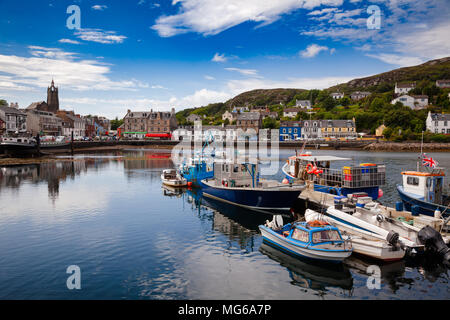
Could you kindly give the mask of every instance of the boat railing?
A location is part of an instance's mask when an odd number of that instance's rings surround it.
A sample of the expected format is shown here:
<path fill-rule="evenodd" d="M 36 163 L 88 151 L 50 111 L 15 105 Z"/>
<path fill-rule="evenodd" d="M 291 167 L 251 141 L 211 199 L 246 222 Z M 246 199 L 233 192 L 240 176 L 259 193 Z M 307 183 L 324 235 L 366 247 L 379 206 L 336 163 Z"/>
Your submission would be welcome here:
<path fill-rule="evenodd" d="M 385 165 L 369 166 L 342 167 L 342 169 L 318 168 L 319 173 L 310 175 L 310 179 L 315 183 L 323 185 L 344 187 L 349 188 L 376 187 L 385 184 Z"/>

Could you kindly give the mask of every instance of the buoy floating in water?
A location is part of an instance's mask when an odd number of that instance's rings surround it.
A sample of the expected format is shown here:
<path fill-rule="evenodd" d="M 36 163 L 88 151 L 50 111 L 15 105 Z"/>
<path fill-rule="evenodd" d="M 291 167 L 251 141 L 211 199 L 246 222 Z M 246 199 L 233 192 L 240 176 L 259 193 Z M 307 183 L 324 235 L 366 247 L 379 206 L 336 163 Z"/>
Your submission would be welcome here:
<path fill-rule="evenodd" d="M 378 198 L 379 198 L 383 197 L 384 193 L 382 189 L 380 188 L 379 187 L 378 194 Z"/>
<path fill-rule="evenodd" d="M 283 184 L 289 184 L 289 180 L 286 178 L 285 177 L 282 181 Z"/>

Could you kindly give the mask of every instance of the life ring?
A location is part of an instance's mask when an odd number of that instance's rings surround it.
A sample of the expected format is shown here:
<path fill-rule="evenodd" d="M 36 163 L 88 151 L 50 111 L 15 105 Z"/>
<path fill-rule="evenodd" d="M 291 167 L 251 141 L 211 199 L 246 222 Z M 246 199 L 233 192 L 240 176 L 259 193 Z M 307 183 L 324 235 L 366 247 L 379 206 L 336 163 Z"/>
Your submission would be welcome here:
<path fill-rule="evenodd" d="M 318 169 L 315 167 L 310 163 L 308 163 L 306 167 L 306 170 L 308 174 L 312 174 L 315 169 Z"/>
<path fill-rule="evenodd" d="M 316 174 L 314 175 L 319 176 L 322 172 L 323 174 L 323 170 L 319 170 L 316 166 L 314 166 L 310 163 L 308 163 L 307 167 L 306 165 L 306 170 L 308 174 Z"/>

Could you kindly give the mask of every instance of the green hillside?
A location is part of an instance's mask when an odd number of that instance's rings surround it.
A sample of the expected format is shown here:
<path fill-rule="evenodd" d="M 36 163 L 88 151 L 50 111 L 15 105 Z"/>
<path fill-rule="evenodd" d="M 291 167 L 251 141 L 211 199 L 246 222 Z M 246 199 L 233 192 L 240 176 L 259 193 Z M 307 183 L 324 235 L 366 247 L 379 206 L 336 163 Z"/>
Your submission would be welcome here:
<path fill-rule="evenodd" d="M 212 124 L 217 125 L 222 123 L 221 116 L 224 112 L 236 106 L 268 106 L 270 110 L 278 112 L 280 120 L 276 121 L 265 121 L 262 126 L 270 128 L 277 128 L 282 120 L 289 120 L 282 117 L 284 108 L 295 105 L 296 99 L 303 100 L 310 100 L 314 108 L 315 114 L 299 113 L 295 120 L 306 119 L 350 119 L 355 118 L 358 132 L 373 134 L 376 128 L 383 123 L 387 126 L 386 137 L 393 140 L 414 140 L 425 128 L 425 121 L 428 111 L 435 112 L 450 112 L 449 89 L 442 89 L 435 86 L 435 81 L 439 79 L 450 79 L 450 57 L 430 61 L 418 66 L 397 69 L 369 77 L 354 80 L 323 90 L 285 89 L 261 89 L 245 92 L 223 103 L 216 103 L 198 108 L 186 109 L 177 113 L 177 118 L 180 124 L 185 124 L 187 115 L 198 114 L 204 116 L 203 125 Z M 410 94 L 423 94 L 428 96 L 430 105 L 426 110 L 413 110 L 400 104 L 392 105 L 391 101 L 394 97 L 394 88 L 395 82 L 411 82 L 416 81 L 416 87 Z M 358 101 L 353 101 L 347 96 L 353 92 L 363 90 L 373 93 L 368 97 Z M 347 95 L 343 98 L 335 101 L 329 94 L 338 89 Z"/>

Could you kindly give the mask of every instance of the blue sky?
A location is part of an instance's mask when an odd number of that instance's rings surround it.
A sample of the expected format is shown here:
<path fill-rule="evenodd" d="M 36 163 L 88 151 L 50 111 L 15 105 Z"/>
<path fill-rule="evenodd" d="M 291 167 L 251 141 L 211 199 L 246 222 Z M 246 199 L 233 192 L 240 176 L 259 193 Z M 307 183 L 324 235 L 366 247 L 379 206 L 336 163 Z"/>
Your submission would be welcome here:
<path fill-rule="evenodd" d="M 0 98 L 26 107 L 33 102 L 46 100 L 46 89 L 52 78 L 60 88 L 60 107 L 83 114 L 98 114 L 110 117 L 123 117 L 127 110 L 169 110 L 172 106 L 178 110 L 224 101 L 244 91 L 259 88 L 324 88 L 353 79 L 450 55 L 450 10 L 448 1 L 434 0 L 371 0 L 222 0 L 131 0 L 127 1 L 109 0 L 60 0 L 46 1 L 0 0 Z M 70 15 L 66 11 L 71 4 L 80 7 L 80 29 L 70 30 L 65 23 Z M 367 21 L 373 12 L 368 12 L 369 5 L 376 5 L 380 10 L 380 29 L 368 29 Z"/>

